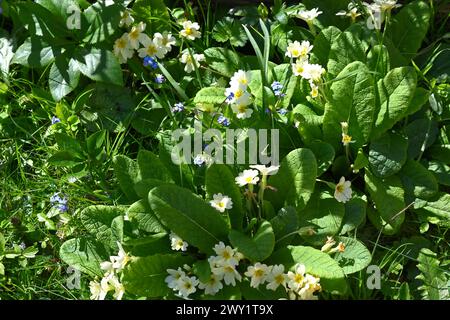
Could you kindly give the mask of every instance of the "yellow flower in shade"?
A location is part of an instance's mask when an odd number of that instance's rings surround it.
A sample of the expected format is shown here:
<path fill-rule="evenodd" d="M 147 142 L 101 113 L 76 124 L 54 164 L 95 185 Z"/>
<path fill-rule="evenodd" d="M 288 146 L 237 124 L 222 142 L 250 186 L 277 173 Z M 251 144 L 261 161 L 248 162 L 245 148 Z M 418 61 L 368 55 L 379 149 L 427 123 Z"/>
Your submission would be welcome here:
<path fill-rule="evenodd" d="M 138 50 L 139 56 L 139 57 L 143 58 L 147 56 L 152 57 L 156 56 L 160 59 L 164 58 L 164 57 L 166 53 L 166 49 L 158 45 L 155 41 L 151 39 L 146 35 L 145 36 L 142 41 L 143 47 Z"/>
<path fill-rule="evenodd" d="M 295 272 L 289 271 L 287 275 L 289 287 L 293 290 L 297 291 L 301 289 L 304 283 L 305 276 L 305 272 L 306 270 L 305 265 L 301 264 L 297 264 L 294 268 Z"/>
<path fill-rule="evenodd" d="M 123 27 L 124 25 L 128 27 L 132 24 L 134 23 L 134 19 L 131 14 L 131 10 L 127 9 L 122 12 L 121 13 L 121 19 L 119 23 L 119 27 Z"/>
<path fill-rule="evenodd" d="M 189 20 L 182 22 L 183 29 L 179 32 L 180 36 L 186 38 L 190 40 L 194 40 L 201 37 L 200 27 L 198 23 L 196 22 L 192 22 Z"/>
<path fill-rule="evenodd" d="M 213 196 L 213 200 L 210 201 L 210 205 L 217 210 L 222 213 L 226 210 L 232 209 L 233 202 L 232 201 L 230 197 L 222 195 L 221 193 L 217 194 L 214 194 Z"/>
<path fill-rule="evenodd" d="M 340 202 L 344 203 L 350 200 L 352 196 L 351 182 L 345 180 L 345 177 L 341 177 L 341 178 L 338 184 L 336 185 L 335 190 L 334 196 L 337 201 Z"/>
<path fill-rule="evenodd" d="M 133 48 L 131 47 L 127 33 L 124 33 L 120 38 L 115 41 L 114 48 L 114 54 L 118 59 L 120 63 L 124 63 L 133 56 Z"/>
<path fill-rule="evenodd" d="M 284 266 L 281 264 L 277 265 L 273 265 L 269 274 L 266 279 L 268 283 L 266 287 L 267 289 L 275 291 L 280 285 L 284 287 L 286 287 L 287 276 L 284 272 Z"/>
<path fill-rule="evenodd" d="M 255 265 L 251 266 L 250 265 L 244 275 L 251 278 L 250 286 L 254 288 L 258 288 L 260 284 L 264 283 L 269 273 L 269 269 L 267 265 L 257 262 Z"/>
<path fill-rule="evenodd" d="M 344 146 L 347 146 L 351 143 L 353 143 L 356 142 L 352 140 L 352 137 L 345 133 L 342 133 L 342 142 Z"/>
<path fill-rule="evenodd" d="M 140 43 L 144 44 L 143 42 L 149 37 L 143 33 L 145 31 L 146 25 L 145 23 L 141 22 L 138 25 L 133 27 L 128 35 L 128 37 L 130 44 L 131 48 L 135 49 L 136 51 L 139 47 Z"/>
<path fill-rule="evenodd" d="M 288 44 L 287 50 L 285 55 L 291 58 L 307 57 L 308 53 L 309 54 L 313 47 L 310 43 L 309 41 L 303 41 L 300 43 L 299 41 L 295 41 Z"/>
<path fill-rule="evenodd" d="M 181 63 L 185 64 L 185 69 L 184 67 L 185 72 L 190 73 L 195 70 L 196 65 L 198 69 L 199 63 L 200 62 L 205 60 L 205 56 L 202 54 L 192 54 L 192 55 L 188 52 L 184 52 L 180 59 Z"/>

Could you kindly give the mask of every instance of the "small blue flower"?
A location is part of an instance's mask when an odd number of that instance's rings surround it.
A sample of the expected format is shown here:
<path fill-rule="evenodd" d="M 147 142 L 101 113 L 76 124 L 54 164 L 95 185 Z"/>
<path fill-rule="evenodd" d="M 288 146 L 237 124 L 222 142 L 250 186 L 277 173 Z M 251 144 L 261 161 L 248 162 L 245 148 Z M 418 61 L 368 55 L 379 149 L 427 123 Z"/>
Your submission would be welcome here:
<path fill-rule="evenodd" d="M 281 115 L 285 115 L 289 112 L 285 109 L 283 108 L 280 109 L 276 111 Z"/>
<path fill-rule="evenodd" d="M 217 120 L 218 123 L 224 126 L 228 127 L 230 124 L 230 123 L 229 119 L 222 115 L 220 115 Z"/>
<path fill-rule="evenodd" d="M 233 92 L 229 92 L 231 93 L 227 96 L 226 101 L 227 103 L 231 103 L 231 101 L 232 101 L 234 97 L 234 93 Z"/>
<path fill-rule="evenodd" d="M 270 114 L 271 112 L 269 108 L 265 108 L 265 112 L 266 114 Z"/>
<path fill-rule="evenodd" d="M 183 103 L 181 102 L 177 102 L 179 103 L 176 103 L 172 109 L 172 112 L 175 113 L 183 112 L 185 108 Z"/>
<path fill-rule="evenodd" d="M 165 82 L 166 79 L 165 78 L 162 74 L 157 74 L 154 80 L 157 84 L 161 84 Z"/>
<path fill-rule="evenodd" d="M 283 86 L 280 82 L 276 81 L 272 83 L 271 86 L 272 90 L 277 91 L 275 90 L 280 90 L 284 87 Z"/>
<path fill-rule="evenodd" d="M 149 66 L 153 69 L 157 69 L 158 68 L 158 64 L 155 59 L 149 56 L 146 56 L 143 61 L 143 65 L 146 67 Z"/>
<path fill-rule="evenodd" d="M 65 212 L 68 211 L 68 207 L 67 203 L 68 201 L 66 197 L 62 198 L 60 197 L 59 193 L 54 193 L 50 198 L 50 202 L 52 206 L 58 208 L 61 212 Z"/>
<path fill-rule="evenodd" d="M 51 124 L 53 125 L 57 123 L 61 122 L 61 121 L 58 117 L 54 116 L 53 116 L 51 120 Z"/>
<path fill-rule="evenodd" d="M 283 97 L 286 95 L 282 92 L 283 86 L 280 82 L 276 81 L 271 84 L 271 87 L 273 91 L 275 96 L 278 97 Z"/>

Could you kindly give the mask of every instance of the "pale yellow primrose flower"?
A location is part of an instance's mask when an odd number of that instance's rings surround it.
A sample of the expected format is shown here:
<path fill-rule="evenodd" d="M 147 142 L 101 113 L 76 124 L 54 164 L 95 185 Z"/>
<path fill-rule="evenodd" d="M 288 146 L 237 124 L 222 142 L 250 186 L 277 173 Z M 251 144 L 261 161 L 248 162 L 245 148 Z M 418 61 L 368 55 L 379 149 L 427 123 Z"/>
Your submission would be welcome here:
<path fill-rule="evenodd" d="M 195 277 L 193 277 L 184 276 L 179 279 L 178 287 L 177 288 L 179 292 L 180 295 L 184 298 L 188 298 L 189 295 L 196 292 L 196 287 L 199 283 L 198 279 Z"/>
<path fill-rule="evenodd" d="M 180 59 L 181 63 L 185 64 L 184 72 L 190 73 L 195 70 L 195 65 L 198 68 L 200 62 L 205 60 L 205 56 L 202 54 L 192 54 L 192 55 L 188 52 L 184 52 L 186 53 L 183 53 Z"/>
<path fill-rule="evenodd" d="M 178 236 L 175 233 L 171 232 L 169 236 L 170 241 L 172 250 L 179 251 L 186 251 L 188 246 L 188 243 L 184 241 Z"/>
<path fill-rule="evenodd" d="M 308 23 L 312 22 L 315 19 L 321 14 L 323 13 L 322 11 L 318 11 L 318 8 L 314 8 L 310 10 L 302 10 L 297 13 L 297 17 L 307 22 Z"/>
<path fill-rule="evenodd" d="M 222 213 L 226 210 L 232 209 L 233 203 L 231 198 L 220 193 L 218 194 L 214 194 L 213 196 L 213 200 L 210 201 L 210 205 L 217 210 Z"/>
<path fill-rule="evenodd" d="M 264 176 L 273 175 L 277 174 L 278 170 L 279 170 L 279 166 L 271 166 L 267 167 L 264 165 L 250 165 L 250 168 L 255 169 L 256 169 Z"/>
<path fill-rule="evenodd" d="M 298 290 L 298 294 L 300 299 L 303 300 L 316 300 L 319 298 L 316 296 L 314 296 L 314 293 L 321 290 L 321 287 L 319 283 L 320 279 L 313 276 L 309 274 L 305 274 L 304 282 L 303 287 Z"/>
<path fill-rule="evenodd" d="M 165 50 L 165 53 L 170 52 L 172 48 L 176 43 L 176 41 L 175 37 L 173 37 L 171 33 L 164 32 L 163 34 L 159 33 L 155 33 L 153 37 L 153 43 L 154 41 L 157 45 Z"/>
<path fill-rule="evenodd" d="M 132 24 L 134 23 L 134 19 L 131 14 L 131 10 L 129 9 L 127 9 L 122 12 L 121 13 L 121 19 L 119 23 L 119 27 L 123 27 L 124 25 L 128 27 Z"/>
<path fill-rule="evenodd" d="M 164 57 L 166 53 L 166 49 L 157 44 L 156 42 L 146 35 L 145 36 L 142 42 L 143 48 L 138 49 L 138 51 L 139 57 L 143 58 L 147 56 L 151 57 L 155 56 L 160 59 L 164 58 Z"/>
<path fill-rule="evenodd" d="M 124 63 L 133 56 L 133 49 L 130 44 L 128 35 L 129 34 L 125 33 L 120 38 L 115 41 L 114 48 L 114 54 L 118 59 L 119 63 Z"/>
<path fill-rule="evenodd" d="M 200 27 L 198 23 L 196 22 L 192 22 L 189 20 L 182 22 L 183 29 L 179 32 L 180 36 L 186 38 L 190 40 L 194 40 L 201 37 Z"/>
<path fill-rule="evenodd" d="M 303 286 L 305 277 L 305 273 L 306 269 L 304 265 L 302 264 L 297 264 L 294 268 L 295 272 L 289 271 L 287 275 L 288 279 L 288 284 L 291 289 L 295 291 L 298 291 Z"/>
<path fill-rule="evenodd" d="M 353 143 L 356 142 L 352 140 L 352 137 L 345 133 L 342 133 L 342 142 L 344 146 L 347 146 L 351 143 Z"/>
<path fill-rule="evenodd" d="M 223 288 L 223 285 L 221 281 L 222 277 L 212 273 L 208 282 L 204 283 L 200 282 L 199 284 L 199 288 L 203 290 L 205 290 L 205 294 L 210 295 L 214 295 L 218 292 Z"/>
<path fill-rule="evenodd" d="M 251 73 L 250 71 L 238 70 L 231 78 L 229 83 L 230 87 L 235 87 L 242 86 L 243 90 L 246 90 L 247 87 L 250 82 L 251 78 Z"/>
<path fill-rule="evenodd" d="M 298 41 L 293 41 L 295 42 L 290 42 L 287 48 L 285 55 L 291 58 L 307 57 L 308 53 L 309 54 L 313 47 L 310 43 L 309 41 L 302 41 L 301 43 Z"/>
<path fill-rule="evenodd" d="M 253 112 L 253 109 L 247 105 L 243 104 L 233 104 L 231 107 L 232 111 L 235 113 L 237 118 L 239 119 L 243 119 L 250 118 Z"/>
<path fill-rule="evenodd" d="M 258 262 L 252 266 L 249 266 L 247 270 L 244 274 L 246 276 L 251 278 L 250 286 L 254 288 L 258 288 L 260 284 L 264 283 L 270 271 L 267 265 Z"/>
<path fill-rule="evenodd" d="M 352 196 L 351 182 L 345 180 L 345 177 L 341 177 L 340 181 L 339 182 L 336 186 L 334 196 L 337 201 L 340 202 L 344 203 L 350 200 Z"/>
<path fill-rule="evenodd" d="M 286 274 L 284 272 L 284 266 L 282 264 L 271 266 L 271 270 L 266 280 L 268 283 L 266 287 L 267 289 L 275 291 L 280 285 L 284 287 L 286 287 L 286 283 L 288 278 Z"/>
<path fill-rule="evenodd" d="M 241 187 L 249 184 L 254 185 L 256 185 L 259 180 L 258 173 L 258 171 L 256 170 L 244 170 L 244 171 L 240 173 L 238 177 L 235 178 L 236 183 Z"/>
<path fill-rule="evenodd" d="M 145 23 L 141 22 L 139 24 L 133 27 L 128 35 L 129 42 L 131 47 L 132 48 L 136 50 L 139 48 L 139 43 L 144 44 L 143 41 L 145 41 L 148 36 L 143 33 L 145 31 L 146 25 Z"/>

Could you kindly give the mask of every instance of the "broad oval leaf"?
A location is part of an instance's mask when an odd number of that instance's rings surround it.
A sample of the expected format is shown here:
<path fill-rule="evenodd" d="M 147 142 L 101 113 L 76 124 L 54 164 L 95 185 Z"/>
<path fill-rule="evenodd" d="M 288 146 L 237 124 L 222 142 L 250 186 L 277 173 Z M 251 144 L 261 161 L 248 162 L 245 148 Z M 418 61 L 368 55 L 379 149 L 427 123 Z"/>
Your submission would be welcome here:
<path fill-rule="evenodd" d="M 220 104 L 224 103 L 226 98 L 225 93 L 225 88 L 213 87 L 206 87 L 208 88 L 204 88 L 197 92 L 196 96 L 194 98 L 194 103 L 197 104 Z"/>
<path fill-rule="evenodd" d="M 413 198 L 427 199 L 432 197 L 437 194 L 438 190 L 438 184 L 435 178 L 431 172 L 427 170 L 424 166 L 417 162 L 413 160 L 409 160 L 404 166 L 401 171 L 400 174 L 403 184 L 405 188 L 405 192 L 411 194 Z"/>
<path fill-rule="evenodd" d="M 186 189 L 173 185 L 162 185 L 151 190 L 148 198 L 151 208 L 159 219 L 165 226 L 191 245 L 196 247 L 201 251 L 205 253 L 212 254 L 214 245 L 226 239 L 229 231 L 225 220 L 218 211 Z"/>
<path fill-rule="evenodd" d="M 119 63 L 117 59 L 111 51 L 103 49 L 92 48 L 90 51 L 79 51 L 77 59 L 78 65 L 78 69 L 86 76 L 93 80 L 122 86 L 123 84 L 122 71 Z"/>
<path fill-rule="evenodd" d="M 346 275 L 358 272 L 362 270 L 367 267 L 370 263 L 372 258 L 369 251 L 363 243 L 353 238 L 344 237 L 340 237 L 336 240 L 345 244 L 345 248 L 344 252 L 337 252 L 334 258 L 339 264 Z"/>
<path fill-rule="evenodd" d="M 388 177 L 400 171 L 407 159 L 408 140 L 400 135 L 387 133 L 375 140 L 374 139 L 370 145 L 369 154 L 369 162 L 371 171 L 378 177 Z"/>
<path fill-rule="evenodd" d="M 144 231 L 152 233 L 161 233 L 166 231 L 162 224 L 156 216 L 152 211 L 149 204 L 147 200 L 139 200 L 130 206 L 127 211 L 127 215 L 132 222 L 136 221 L 138 225 L 138 228 Z"/>
<path fill-rule="evenodd" d="M 117 248 L 116 241 L 118 240 L 114 235 L 112 227 L 113 222 L 115 218 L 121 216 L 125 214 L 125 210 L 123 207 L 115 206 L 94 205 L 86 208 L 82 211 L 80 215 L 80 219 L 87 231 L 92 234 L 95 238 L 103 243 L 108 245 L 113 248 Z"/>
<path fill-rule="evenodd" d="M 126 291 L 136 295 L 152 298 L 163 297 L 169 294 L 172 290 L 167 285 L 165 278 L 169 275 L 166 269 L 176 269 L 184 265 L 192 262 L 192 258 L 188 256 L 184 256 L 177 254 L 158 254 L 150 256 L 134 258 L 127 266 L 124 271 L 122 282 Z"/>
<path fill-rule="evenodd" d="M 347 122 L 349 126 L 348 133 L 356 143 L 353 144 L 356 148 L 361 146 L 367 142 L 371 133 L 374 120 L 375 110 L 375 103 L 374 80 L 368 68 L 362 62 L 356 61 L 346 66 L 339 74 L 336 81 L 332 83 L 331 88 L 332 96 L 330 102 L 326 104 L 323 123 L 324 141 L 331 142 L 336 150 L 341 147 L 342 134 L 341 122 Z"/>
<path fill-rule="evenodd" d="M 239 55 L 235 52 L 229 49 L 224 48 L 220 47 L 213 47 L 205 50 L 204 53 L 208 66 L 214 70 L 227 77 L 231 77 L 235 72 L 239 70 L 239 63 L 240 65 Z"/>
<path fill-rule="evenodd" d="M 403 211 L 406 206 L 404 200 L 404 190 L 400 178 L 397 176 L 392 176 L 384 179 L 380 179 L 375 176 L 368 170 L 366 170 L 365 175 L 366 188 L 368 190 L 372 200 L 376 206 L 376 212 L 374 216 L 369 216 L 369 218 L 375 218 L 380 215 L 381 221 L 385 223 L 383 228 L 378 222 L 371 219 L 377 227 L 382 227 L 383 233 L 388 234 L 394 234 L 398 232 L 405 218 L 405 214 Z"/>
<path fill-rule="evenodd" d="M 131 159 L 123 155 L 119 155 L 114 158 L 113 162 L 114 172 L 119 182 L 120 187 L 130 201 L 135 201 L 139 200 L 139 196 L 136 193 L 133 186 L 141 180 L 141 176 L 138 164 Z"/>
<path fill-rule="evenodd" d="M 335 151 L 333 147 L 328 143 L 320 141 L 314 141 L 307 146 L 314 154 L 317 161 L 317 176 L 320 176 L 327 171 L 332 164 L 335 156 Z"/>
<path fill-rule="evenodd" d="M 238 231 L 232 230 L 230 231 L 229 236 L 230 241 L 234 248 L 235 248 L 247 258 L 254 262 L 259 262 L 263 261 L 268 258 L 271 254 L 274 248 L 275 242 L 275 236 L 271 224 L 267 221 L 263 221 L 257 231 L 254 237 L 250 237 Z"/>
<path fill-rule="evenodd" d="M 317 244 L 321 244 L 325 241 L 327 236 L 332 236 L 338 233 L 340 229 L 345 212 L 344 204 L 337 201 L 329 191 L 321 191 L 318 187 L 312 196 L 306 207 L 298 212 L 299 218 L 299 226 L 307 229 L 315 231 L 308 234 L 303 235 L 303 238 L 310 242 Z"/>
<path fill-rule="evenodd" d="M 100 267 L 100 263 L 108 259 L 109 255 L 102 243 L 86 238 L 75 238 L 64 242 L 60 248 L 59 254 L 62 260 L 70 266 L 93 277 L 102 276 L 104 272 Z"/>
<path fill-rule="evenodd" d="M 276 190 L 268 189 L 266 192 L 267 199 L 272 202 L 275 209 L 280 209 L 284 204 L 294 206 L 297 210 L 304 208 L 309 200 L 313 192 L 317 175 L 317 165 L 315 157 L 311 150 L 304 148 L 300 148 L 290 152 L 282 161 L 278 173 L 270 178 L 268 184 Z"/>
<path fill-rule="evenodd" d="M 372 137 L 376 138 L 380 136 L 389 129 L 393 127 L 398 121 L 404 117 L 407 112 L 415 92 L 417 81 L 417 76 L 415 70 L 411 67 L 401 67 L 392 70 L 382 79 L 379 80 L 377 84 L 377 88 L 379 107 L 379 111 L 376 117 L 375 127 L 372 133 Z"/>

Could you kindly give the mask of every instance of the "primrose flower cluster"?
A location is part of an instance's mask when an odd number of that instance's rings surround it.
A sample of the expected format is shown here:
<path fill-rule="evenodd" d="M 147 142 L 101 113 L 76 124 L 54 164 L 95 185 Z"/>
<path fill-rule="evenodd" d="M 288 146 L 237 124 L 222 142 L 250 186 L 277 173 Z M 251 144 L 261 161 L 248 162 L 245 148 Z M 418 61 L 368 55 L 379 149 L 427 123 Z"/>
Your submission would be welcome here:
<path fill-rule="evenodd" d="M 289 42 L 286 53 L 286 56 L 292 59 L 296 59 L 294 63 L 291 64 L 293 73 L 296 76 L 300 76 L 309 82 L 311 90 L 310 94 L 312 98 L 316 98 L 319 93 L 319 86 L 321 82 L 321 76 L 325 73 L 325 69 L 321 65 L 317 64 L 309 64 L 309 54 L 313 48 L 309 41 L 303 41 L 300 43 L 299 41 Z"/>
<path fill-rule="evenodd" d="M 231 78 L 229 83 L 229 87 L 225 90 L 226 102 L 230 105 L 232 110 L 236 115 L 238 119 L 243 119 L 250 118 L 253 112 L 253 111 L 249 106 L 252 102 L 252 98 L 251 94 L 247 91 L 251 78 L 251 73 L 242 70 L 238 70 Z"/>
<path fill-rule="evenodd" d="M 285 268 L 282 264 L 269 266 L 258 262 L 248 268 L 244 275 L 250 278 L 250 287 L 257 288 L 267 282 L 266 289 L 275 291 L 281 286 L 285 289 L 290 300 L 315 300 L 318 298 L 313 294 L 321 290 L 320 279 L 310 274 L 306 274 L 306 267 L 302 264 L 296 264 L 293 269 L 295 271 L 289 271 L 285 273 Z"/>
<path fill-rule="evenodd" d="M 90 299 L 93 300 L 104 300 L 107 295 L 109 291 L 114 291 L 113 296 L 116 300 L 121 300 L 125 292 L 125 289 L 123 285 L 120 281 L 120 276 L 123 270 L 131 258 L 124 250 L 121 244 L 117 242 L 119 249 L 118 256 L 110 256 L 110 261 L 105 261 L 100 264 L 101 269 L 105 272 L 103 277 L 99 282 L 95 280 L 90 281 L 89 285 L 91 294 Z"/>
<path fill-rule="evenodd" d="M 192 268 L 186 264 L 183 268 L 173 269 L 167 269 L 168 275 L 165 280 L 169 288 L 173 289 L 177 295 L 188 300 L 190 294 L 196 293 L 197 289 L 203 290 L 206 295 L 214 295 L 222 289 L 223 285 L 222 281 L 227 285 L 235 286 L 237 281 L 241 281 L 242 277 L 236 269 L 243 258 L 243 255 L 236 250 L 221 242 L 213 247 L 216 255 L 208 257 L 209 266 L 210 264 L 211 273 L 208 280 L 204 282 L 200 281 L 196 276 L 192 275 Z"/>
<path fill-rule="evenodd" d="M 168 276 L 164 279 L 169 288 L 173 290 L 177 295 L 185 299 L 199 290 L 204 290 L 204 294 L 209 295 L 216 295 L 226 285 L 234 286 L 243 279 L 237 268 L 244 257 L 241 253 L 220 241 L 213 249 L 217 255 L 209 256 L 208 261 L 211 272 L 207 281 L 202 282 L 194 275 L 190 266 L 186 265 L 177 269 L 167 269 Z M 251 287 L 256 288 L 266 283 L 266 289 L 276 291 L 280 286 L 286 289 L 289 299 L 312 300 L 318 298 L 313 294 L 321 290 L 320 279 L 305 273 L 305 266 L 301 264 L 296 265 L 293 272 L 289 271 L 285 274 L 285 268 L 282 264 L 270 266 L 258 262 L 253 265 L 248 266 L 247 271 L 243 274 L 249 281 Z"/>
<path fill-rule="evenodd" d="M 126 63 L 128 59 L 132 58 L 136 50 L 140 58 L 144 58 L 144 65 L 148 65 L 155 69 L 157 69 L 156 58 L 163 59 L 167 53 L 171 51 L 176 42 L 175 38 L 171 34 L 166 32 L 162 34 L 158 32 L 151 37 L 144 33 L 146 26 L 146 25 L 143 21 L 132 27 L 130 31 L 123 34 L 120 38 L 115 41 L 114 48 L 114 53 L 120 63 Z M 125 26 L 129 27 L 134 21 L 129 10 L 127 10 L 122 13 L 122 18 L 119 24 L 121 26 Z"/>
<path fill-rule="evenodd" d="M 145 33 L 146 24 L 141 22 L 136 25 L 131 27 L 130 31 L 123 34 L 120 38 L 115 41 L 114 48 L 114 53 L 120 63 L 126 63 L 128 59 L 132 58 L 136 50 L 139 56 L 143 61 L 143 65 L 148 66 L 153 69 L 158 69 L 157 59 L 163 59 L 172 50 L 172 46 L 176 46 L 176 39 L 170 32 L 158 33 L 154 33 L 151 37 Z M 192 72 L 198 67 L 198 63 L 205 60 L 204 55 L 194 53 L 186 49 L 179 59 L 181 63 L 185 64 L 184 70 L 188 73 Z M 187 40 L 194 40 L 201 37 L 200 27 L 198 23 L 187 20 L 181 23 L 183 29 L 179 32 L 179 36 Z M 127 9 L 122 14 L 119 26 L 123 26 L 130 27 L 135 21 L 131 14 L 131 10 Z M 160 84 L 164 82 L 165 78 L 161 74 L 157 74 L 154 79 L 156 83 Z"/>

